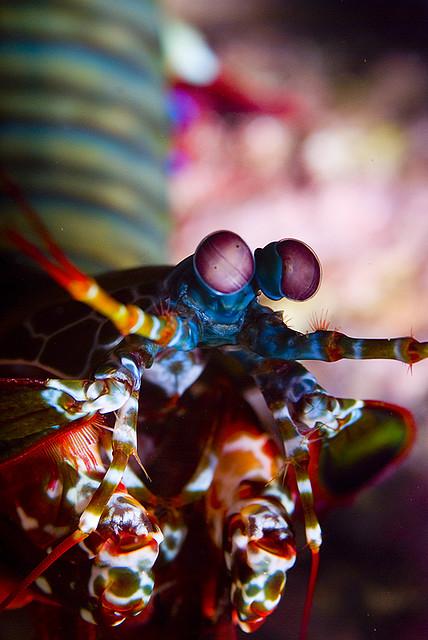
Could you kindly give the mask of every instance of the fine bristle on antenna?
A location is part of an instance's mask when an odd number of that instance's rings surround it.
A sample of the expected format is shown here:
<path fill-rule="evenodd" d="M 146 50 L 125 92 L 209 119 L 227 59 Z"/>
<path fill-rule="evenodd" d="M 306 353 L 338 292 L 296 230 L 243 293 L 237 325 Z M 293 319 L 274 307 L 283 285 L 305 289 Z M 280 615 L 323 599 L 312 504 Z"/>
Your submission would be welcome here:
<path fill-rule="evenodd" d="M 328 316 L 328 312 L 325 308 L 319 311 L 321 312 L 314 312 L 311 317 L 309 323 L 310 328 L 313 332 L 320 331 L 327 331 L 331 329 L 331 322 Z"/>

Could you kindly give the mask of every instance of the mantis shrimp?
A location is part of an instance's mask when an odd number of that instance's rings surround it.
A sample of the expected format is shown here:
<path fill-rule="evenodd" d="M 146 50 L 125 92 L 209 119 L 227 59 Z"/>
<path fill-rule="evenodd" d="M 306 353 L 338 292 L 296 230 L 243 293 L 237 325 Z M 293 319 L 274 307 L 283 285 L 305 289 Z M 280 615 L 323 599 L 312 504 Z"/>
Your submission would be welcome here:
<path fill-rule="evenodd" d="M 48 594 L 54 590 L 46 577 L 59 559 L 82 548 L 90 559 L 86 586 L 88 603 L 80 609 L 85 621 L 117 624 L 144 611 L 149 616 L 156 590 L 168 589 L 168 576 L 180 562 L 185 537 L 191 533 L 189 505 L 195 505 L 205 527 L 223 573 L 219 579 L 208 562 L 199 604 L 203 619 L 215 624 L 232 619 L 243 631 L 254 632 L 275 609 L 285 588 L 286 574 L 296 560 L 296 547 L 292 523 L 296 510 L 301 512 L 312 566 L 300 637 L 306 637 L 322 539 L 315 502 L 321 498 L 349 496 L 406 453 L 413 439 L 414 423 L 408 411 L 383 402 L 336 398 L 323 389 L 300 361 L 383 358 L 414 364 L 428 356 L 428 344 L 409 337 L 390 339 L 351 338 L 340 332 L 320 329 L 304 335 L 290 328 L 279 314 L 259 302 L 260 291 L 269 299 L 306 300 L 317 293 L 322 271 L 316 254 L 303 241 L 287 238 L 252 251 L 239 235 L 223 229 L 203 239 L 193 254 L 174 268 L 141 273 L 142 290 L 122 302 L 104 287 L 75 267 L 56 245 L 32 209 L 9 182 L 7 191 L 17 200 L 45 247 L 45 253 L 12 229 L 9 238 L 75 298 L 109 321 L 104 357 L 90 377 L 71 379 L 53 377 L 35 382 L 8 380 L 8 392 L 1 406 L 12 425 L 3 437 L 3 473 L 16 474 L 23 459 L 37 460 L 51 470 L 34 489 L 52 498 L 42 515 L 31 512 L 31 501 L 23 490 L 21 498 L 12 500 L 23 530 L 48 552 L 3 603 L 5 607 L 22 598 L 34 580 Z M 188 429 L 196 444 L 189 472 L 177 491 L 163 496 L 156 477 L 150 479 L 137 431 L 139 417 L 149 422 L 156 415 L 159 443 L 177 428 L 176 455 L 181 456 L 178 443 Z M 251 381 L 257 386 L 272 416 L 272 433 L 236 395 Z M 162 395 L 161 409 L 151 409 L 150 393 L 144 391 L 143 380 Z M 37 356 L 20 359 L 41 368 L 49 340 L 47 335 Z M 68 495 L 67 507 L 58 507 Z M 111 322 L 117 330 L 111 339 Z"/>

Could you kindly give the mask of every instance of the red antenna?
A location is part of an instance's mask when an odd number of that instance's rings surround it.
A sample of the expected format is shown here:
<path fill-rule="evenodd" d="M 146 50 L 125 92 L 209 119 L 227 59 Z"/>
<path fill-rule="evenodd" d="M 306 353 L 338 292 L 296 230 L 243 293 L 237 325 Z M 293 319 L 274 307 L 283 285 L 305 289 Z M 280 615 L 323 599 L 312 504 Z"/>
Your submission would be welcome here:
<path fill-rule="evenodd" d="M 7 234 L 14 244 L 35 261 L 51 275 L 61 286 L 65 286 L 72 279 L 82 281 L 86 281 L 87 277 L 70 261 L 55 242 L 37 213 L 28 201 L 20 188 L 7 173 L 0 166 L 0 179 L 3 184 L 4 191 L 14 200 L 27 219 L 29 223 L 46 248 L 50 257 L 46 257 L 39 249 L 25 239 L 19 232 L 10 229 L 6 229 Z"/>
<path fill-rule="evenodd" d="M 78 544 L 87 537 L 87 534 L 77 530 L 68 536 L 53 549 L 21 582 L 0 604 L 0 611 L 5 609 L 17 598 L 22 595 L 31 584 L 36 580 L 54 563 L 71 548 Z"/>
<path fill-rule="evenodd" d="M 319 564 L 319 549 L 311 549 L 311 568 L 308 587 L 306 595 L 303 613 L 301 623 L 299 636 L 299 640 L 306 640 L 307 636 L 315 588 L 318 574 Z"/>

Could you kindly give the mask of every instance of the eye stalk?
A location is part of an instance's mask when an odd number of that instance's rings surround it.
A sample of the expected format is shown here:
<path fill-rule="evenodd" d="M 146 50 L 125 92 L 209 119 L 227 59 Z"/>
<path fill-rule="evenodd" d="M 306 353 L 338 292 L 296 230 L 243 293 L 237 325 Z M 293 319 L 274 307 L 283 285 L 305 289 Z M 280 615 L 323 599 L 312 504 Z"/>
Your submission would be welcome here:
<path fill-rule="evenodd" d="M 198 246 L 193 257 L 193 263 L 195 272 L 202 284 L 215 294 L 234 294 L 245 288 L 251 281 L 254 275 L 255 267 L 254 257 L 251 250 L 240 236 L 230 231 L 223 230 L 215 232 L 205 237 Z"/>
<path fill-rule="evenodd" d="M 260 288 L 267 297 L 273 300 L 277 300 L 284 297 L 296 301 L 309 300 L 317 291 L 321 281 L 321 268 L 320 263 L 316 255 L 310 247 L 301 241 L 293 239 L 286 239 L 276 242 L 272 242 L 262 249 L 257 249 L 255 253 L 256 265 L 256 275 Z"/>

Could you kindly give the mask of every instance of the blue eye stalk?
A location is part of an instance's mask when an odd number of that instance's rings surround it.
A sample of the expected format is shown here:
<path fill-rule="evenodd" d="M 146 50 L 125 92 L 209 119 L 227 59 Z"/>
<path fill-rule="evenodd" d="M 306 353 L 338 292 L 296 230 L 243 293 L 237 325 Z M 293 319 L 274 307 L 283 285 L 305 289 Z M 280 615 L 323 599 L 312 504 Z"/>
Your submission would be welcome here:
<path fill-rule="evenodd" d="M 260 289 L 269 299 L 276 300 L 283 298 L 298 301 L 307 300 L 315 294 L 321 281 L 321 268 L 318 258 L 309 246 L 299 240 L 287 239 L 270 243 L 262 249 L 256 249 L 254 258 L 250 248 L 239 235 L 229 231 L 218 231 L 209 235 L 201 241 L 193 257 L 193 267 L 199 282 L 214 296 L 230 296 L 234 298 L 251 285 L 253 290 Z"/>
<path fill-rule="evenodd" d="M 267 297 L 273 300 L 278 300 L 285 297 L 290 300 L 299 301 L 305 301 L 312 297 L 318 290 L 321 280 L 321 268 L 320 263 L 316 255 L 310 247 L 301 241 L 293 239 L 283 239 L 283 240 L 270 243 L 262 249 L 256 249 L 255 254 L 257 280 L 260 288 Z"/>

